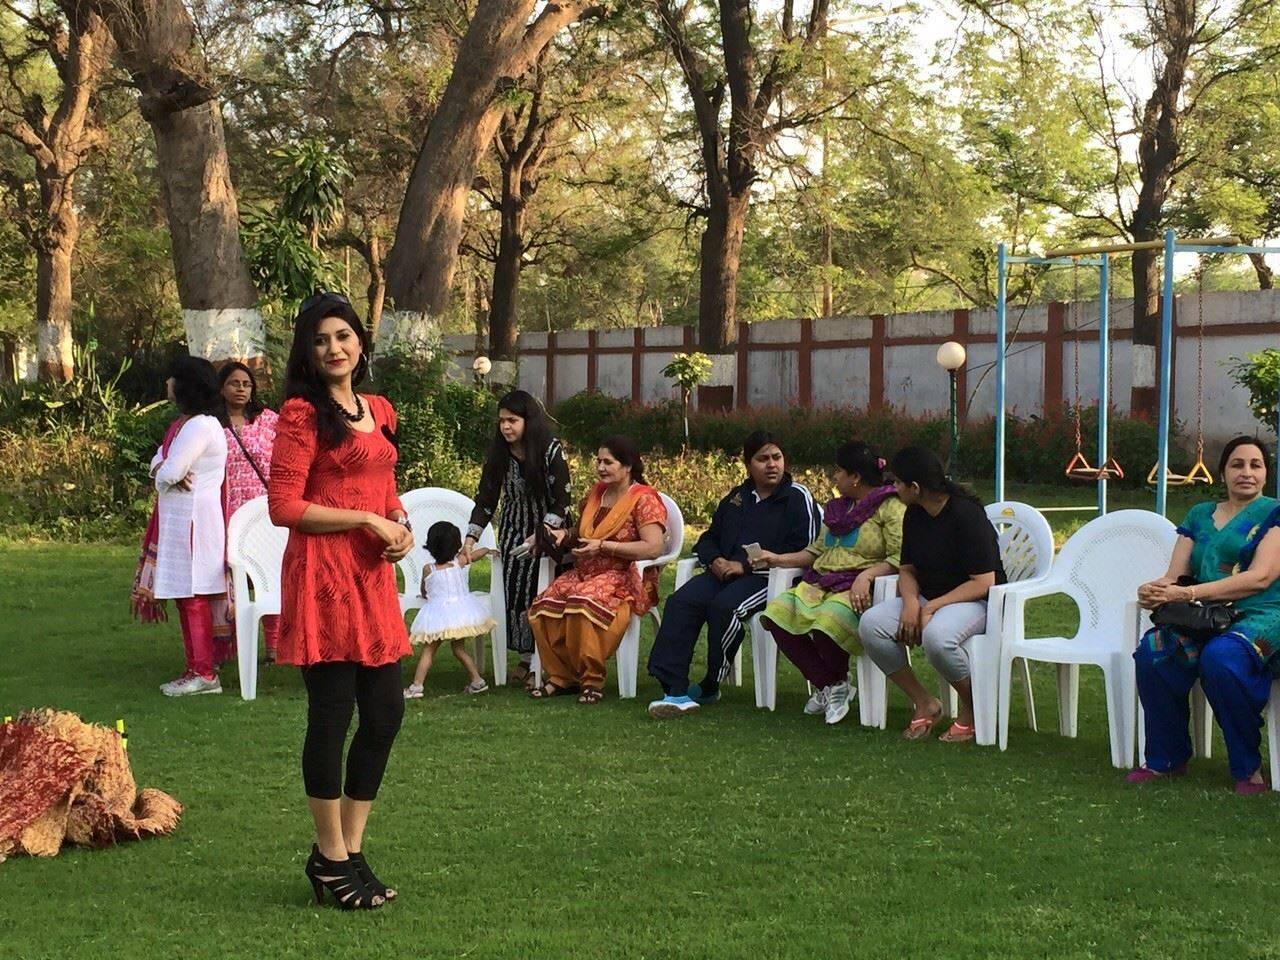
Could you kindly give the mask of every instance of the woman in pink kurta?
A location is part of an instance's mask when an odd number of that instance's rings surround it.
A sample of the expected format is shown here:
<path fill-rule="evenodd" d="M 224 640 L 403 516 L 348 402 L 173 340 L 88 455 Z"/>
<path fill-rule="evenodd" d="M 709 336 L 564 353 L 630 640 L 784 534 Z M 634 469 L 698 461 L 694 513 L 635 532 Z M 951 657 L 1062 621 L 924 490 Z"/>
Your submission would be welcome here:
<path fill-rule="evenodd" d="M 241 505 L 267 493 L 272 454 L 279 418 L 276 412 L 266 407 L 258 398 L 255 378 L 249 367 L 237 360 L 225 365 L 220 372 L 221 393 L 225 408 L 225 415 L 221 417 L 227 444 L 227 462 L 224 489 L 227 523 Z M 268 662 L 275 662 L 280 619 L 275 614 L 262 617 L 264 643 Z"/>

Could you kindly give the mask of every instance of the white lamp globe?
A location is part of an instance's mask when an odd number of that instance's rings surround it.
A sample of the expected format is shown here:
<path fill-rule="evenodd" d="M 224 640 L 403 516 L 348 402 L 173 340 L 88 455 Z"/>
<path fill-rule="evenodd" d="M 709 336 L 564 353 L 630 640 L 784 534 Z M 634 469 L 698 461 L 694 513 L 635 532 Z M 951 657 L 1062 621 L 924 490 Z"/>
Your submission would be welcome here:
<path fill-rule="evenodd" d="M 937 363 L 944 369 L 948 371 L 954 371 L 963 367 L 966 359 L 966 351 L 963 345 L 954 341 L 949 341 L 942 344 L 938 349 L 936 356 Z"/>
<path fill-rule="evenodd" d="M 490 359 L 486 356 L 477 356 L 473 363 L 473 371 L 480 376 L 486 376 L 491 372 L 492 366 Z"/>

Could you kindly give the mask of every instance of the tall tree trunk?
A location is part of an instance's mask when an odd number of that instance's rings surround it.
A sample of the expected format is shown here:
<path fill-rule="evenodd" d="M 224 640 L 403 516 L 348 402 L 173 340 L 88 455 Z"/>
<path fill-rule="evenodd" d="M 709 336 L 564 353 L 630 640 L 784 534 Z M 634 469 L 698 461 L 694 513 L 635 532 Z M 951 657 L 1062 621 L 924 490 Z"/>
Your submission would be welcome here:
<path fill-rule="evenodd" d="M 386 292 L 386 280 L 380 239 L 371 230 L 367 242 L 366 266 L 369 274 L 369 281 L 366 294 L 368 315 L 368 323 L 371 335 L 376 338 L 380 328 Z"/>
<path fill-rule="evenodd" d="M 49 231 L 57 235 L 37 248 L 37 280 L 36 299 L 38 375 L 41 380 L 66 382 L 74 375 L 72 325 L 72 259 L 79 230 L 77 219 L 73 211 L 60 218 L 63 222 Z"/>
<path fill-rule="evenodd" d="M 1158 240 L 1164 219 L 1164 204 L 1169 194 L 1173 173 L 1180 154 L 1180 130 L 1182 119 L 1182 92 L 1186 81 L 1191 48 L 1196 32 L 1196 0 L 1165 0 L 1150 9 L 1151 25 L 1163 60 L 1154 79 L 1154 86 L 1141 115 L 1138 148 L 1139 193 L 1131 220 L 1131 231 L 1135 242 Z M 1131 416 L 1152 420 L 1158 415 L 1158 348 L 1161 320 L 1160 278 L 1157 263 L 1163 259 L 1160 251 L 1139 250 L 1132 254 L 1133 289 L 1135 298 L 1132 361 Z"/>
<path fill-rule="evenodd" d="M 412 349 L 429 346 L 437 339 L 438 318 L 449 306 L 462 233 L 463 217 L 480 155 L 489 147 L 503 112 L 494 106 L 495 94 L 527 71 L 560 28 L 576 20 L 586 6 L 586 0 L 566 0 L 546 5 L 530 24 L 537 0 L 479 0 L 467 32 L 460 44 L 453 71 L 431 121 L 410 178 L 398 220 L 395 240 L 387 261 L 387 295 L 392 305 L 381 328 L 380 351 L 400 343 Z"/>
<path fill-rule="evenodd" d="M 1132 292 L 1134 300 L 1134 331 L 1132 345 L 1132 378 L 1130 416 L 1150 420 L 1154 419 L 1158 405 L 1158 376 L 1157 371 L 1162 305 L 1162 296 L 1160 267 L 1163 257 L 1161 250 L 1139 250 L 1132 253 Z"/>
<path fill-rule="evenodd" d="M 500 231 L 498 249 L 493 275 L 491 300 L 488 320 L 489 334 L 489 354 L 492 359 L 517 360 L 519 283 L 525 249 L 525 235 L 526 204 L 521 189 L 522 170 L 504 167 L 500 215 Z"/>
<path fill-rule="evenodd" d="M 160 182 L 172 241 L 175 274 L 191 353 L 215 360 L 240 359 L 260 367 L 264 365 L 265 335 L 257 297 L 240 240 L 237 201 L 231 179 L 217 90 L 200 47 L 192 19 L 182 0 L 88 0 L 98 8 L 112 31 L 124 62 L 140 92 L 139 109 L 155 135 Z"/>
<path fill-rule="evenodd" d="M 35 250 L 37 262 L 36 316 L 38 377 L 43 380 L 66 381 L 73 377 L 72 328 L 72 260 L 81 230 L 74 200 L 75 175 L 94 149 L 107 139 L 96 113 L 96 98 L 111 57 L 112 39 L 102 19 L 87 5 L 76 0 L 63 0 L 60 6 L 65 22 L 50 10 L 48 16 L 31 20 L 19 43 L 0 50 L 0 58 L 15 89 L 13 98 L 0 114 L 0 131 L 23 147 L 33 160 L 40 201 L 22 228 Z M 40 92 L 20 88 L 26 62 L 39 50 L 51 58 L 60 84 L 56 107 L 49 108 Z"/>
<path fill-rule="evenodd" d="M 710 353 L 724 353 L 737 342 L 736 288 L 746 219 L 749 206 L 749 191 L 739 194 L 723 190 L 711 191 L 707 222 L 701 238 L 700 259 L 699 350 Z"/>
<path fill-rule="evenodd" d="M 1274 273 L 1272 269 L 1266 262 L 1264 254 L 1250 253 L 1249 258 L 1256 274 L 1260 290 L 1270 290 L 1274 288 Z"/>

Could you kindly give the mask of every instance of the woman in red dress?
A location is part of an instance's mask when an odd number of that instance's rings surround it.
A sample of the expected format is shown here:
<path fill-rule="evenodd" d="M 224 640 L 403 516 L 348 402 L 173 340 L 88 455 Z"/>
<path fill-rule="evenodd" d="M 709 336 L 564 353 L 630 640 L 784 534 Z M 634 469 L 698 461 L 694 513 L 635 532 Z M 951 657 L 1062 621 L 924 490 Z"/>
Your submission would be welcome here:
<path fill-rule="evenodd" d="M 302 761 L 303 777 L 317 836 L 306 869 L 319 902 L 326 887 L 343 909 L 373 909 L 396 896 L 371 871 L 362 853 L 363 831 L 404 712 L 399 660 L 411 650 L 400 610 L 394 564 L 411 550 L 414 541 L 395 487 L 396 413 L 386 399 L 353 391 L 367 373 L 372 344 L 350 301 L 340 294 L 322 293 L 303 302 L 296 320 L 268 485 L 269 512 L 274 523 L 291 529 L 283 563 L 283 589 L 278 662 L 300 666 L 308 695 L 308 721 Z M 342 775 L 343 749 L 352 715 L 358 705 L 359 723 L 347 753 L 345 786 Z"/>

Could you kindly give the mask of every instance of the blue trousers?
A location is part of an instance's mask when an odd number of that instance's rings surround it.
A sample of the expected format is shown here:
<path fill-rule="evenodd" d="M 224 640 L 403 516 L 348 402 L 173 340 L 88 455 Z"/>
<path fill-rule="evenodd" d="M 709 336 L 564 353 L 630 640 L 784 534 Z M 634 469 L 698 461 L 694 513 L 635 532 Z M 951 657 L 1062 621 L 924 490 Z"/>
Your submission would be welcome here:
<path fill-rule="evenodd" d="M 1260 752 L 1262 715 L 1269 698 L 1272 679 L 1252 645 L 1238 634 L 1225 634 L 1214 637 L 1201 649 L 1199 665 L 1190 665 L 1167 652 L 1153 652 L 1145 639 L 1135 651 L 1137 690 L 1145 713 L 1146 767 L 1161 774 L 1187 763 L 1193 751 L 1189 730 L 1190 714 L 1189 696 L 1197 678 L 1225 738 L 1231 774 L 1236 781 L 1250 778 L 1261 766 Z"/>
<path fill-rule="evenodd" d="M 725 582 L 706 572 L 694 577 L 667 599 L 648 663 L 648 673 L 657 679 L 666 693 L 677 696 L 685 695 L 689 684 L 688 674 L 696 642 L 703 625 L 708 627 L 708 652 L 707 671 L 701 686 L 704 693 L 714 692 L 728 675 L 750 618 L 766 606 L 768 581 L 764 575 L 750 574 Z"/>

